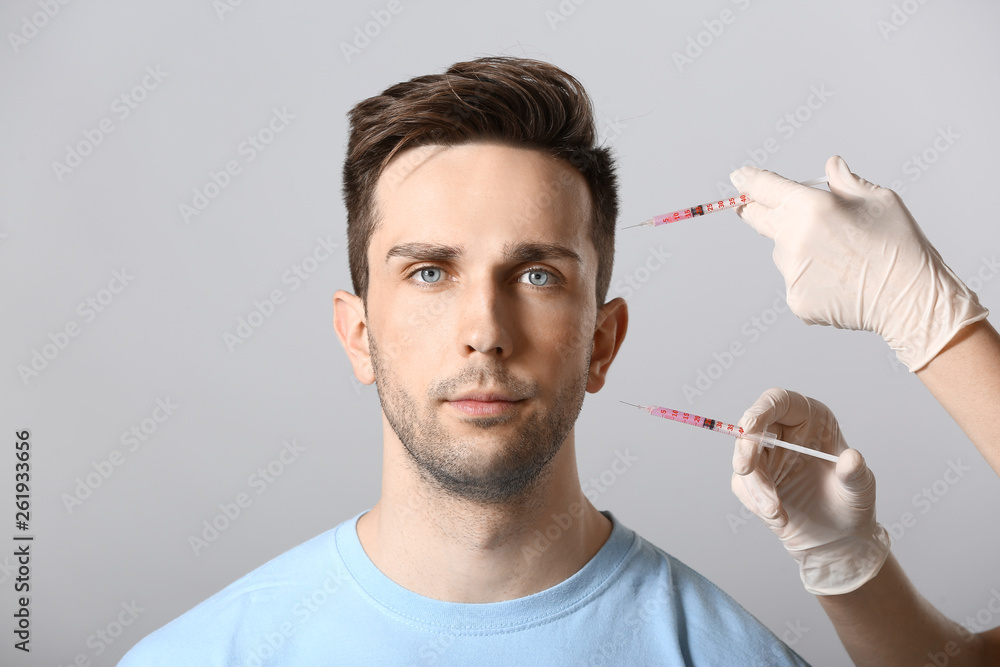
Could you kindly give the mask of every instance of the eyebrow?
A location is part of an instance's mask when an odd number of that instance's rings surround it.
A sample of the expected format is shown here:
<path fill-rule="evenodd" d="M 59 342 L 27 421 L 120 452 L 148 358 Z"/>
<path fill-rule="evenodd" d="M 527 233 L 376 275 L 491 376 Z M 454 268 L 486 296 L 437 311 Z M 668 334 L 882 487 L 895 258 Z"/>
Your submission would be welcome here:
<path fill-rule="evenodd" d="M 387 252 L 386 259 L 387 264 L 392 257 L 398 257 L 412 259 L 419 261 L 450 261 L 461 257 L 464 251 L 462 247 L 440 244 L 417 242 L 412 242 L 395 245 Z"/>
<path fill-rule="evenodd" d="M 571 248 L 560 244 L 521 242 L 513 244 L 505 244 L 503 251 L 504 260 L 517 264 L 556 259 L 569 259 L 582 266 L 583 258 Z M 387 264 L 392 257 L 408 258 L 419 261 L 453 261 L 459 259 L 464 253 L 464 247 L 441 244 L 418 242 L 396 244 L 387 252 L 386 259 Z"/>

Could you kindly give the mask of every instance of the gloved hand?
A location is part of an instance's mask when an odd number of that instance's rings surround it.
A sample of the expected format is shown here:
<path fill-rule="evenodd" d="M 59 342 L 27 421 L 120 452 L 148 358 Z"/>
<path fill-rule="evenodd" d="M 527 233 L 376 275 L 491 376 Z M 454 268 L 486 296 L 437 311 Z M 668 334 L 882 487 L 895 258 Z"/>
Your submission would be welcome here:
<path fill-rule="evenodd" d="M 837 595 L 855 590 L 878 574 L 889 553 L 890 541 L 887 531 L 875 520 L 875 479 L 859 452 L 848 448 L 835 417 L 825 405 L 813 399 L 781 389 L 769 389 L 743 415 L 739 423 L 746 433 L 775 432 L 779 439 L 840 456 L 837 464 L 777 447 L 760 451 L 752 440 L 738 439 L 733 461 L 732 489 L 741 502 L 772 530 L 799 565 L 801 579 L 807 591 L 817 595 Z"/>
<path fill-rule="evenodd" d="M 976 295 L 954 274 L 924 235 L 897 194 L 854 175 L 840 156 L 833 156 L 826 163 L 830 192 L 797 184 L 771 172 L 752 167 L 741 167 L 729 176 L 736 188 L 754 200 L 736 212 L 761 235 L 775 240 L 773 258 L 786 283 L 786 299 L 791 310 L 807 324 L 823 324 L 846 329 L 863 329 L 880 334 L 912 373 L 922 368 L 941 351 L 962 327 L 987 317 L 989 311 L 981 306 Z"/>

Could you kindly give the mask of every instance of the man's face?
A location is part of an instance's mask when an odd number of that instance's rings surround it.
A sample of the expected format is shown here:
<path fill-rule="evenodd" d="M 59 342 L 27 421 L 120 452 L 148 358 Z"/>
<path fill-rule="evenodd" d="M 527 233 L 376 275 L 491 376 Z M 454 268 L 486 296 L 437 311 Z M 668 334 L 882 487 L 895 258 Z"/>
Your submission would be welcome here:
<path fill-rule="evenodd" d="M 453 495 L 478 502 L 505 502 L 521 496 L 543 478 L 574 424 L 588 386 L 596 314 L 595 289 L 597 254 L 590 237 L 591 211 L 586 181 L 568 164 L 532 150 L 473 143 L 456 147 L 421 147 L 399 154 L 380 178 L 375 198 L 382 220 L 369 246 L 368 339 L 374 376 L 385 416 L 425 481 Z"/>

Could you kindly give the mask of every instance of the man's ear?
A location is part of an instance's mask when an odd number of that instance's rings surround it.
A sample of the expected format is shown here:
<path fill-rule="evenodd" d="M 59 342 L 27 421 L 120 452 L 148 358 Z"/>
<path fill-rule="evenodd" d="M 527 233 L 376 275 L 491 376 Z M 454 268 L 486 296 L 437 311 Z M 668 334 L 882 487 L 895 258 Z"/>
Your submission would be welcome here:
<path fill-rule="evenodd" d="M 591 359 L 588 382 L 586 390 L 592 393 L 599 391 L 605 384 L 607 372 L 625 337 L 628 324 L 628 316 L 627 305 L 624 299 L 618 297 L 603 305 L 598 311 L 594 338 L 594 347 Z"/>
<path fill-rule="evenodd" d="M 338 290 L 333 297 L 333 322 L 336 333 L 350 360 L 356 377 L 362 384 L 371 385 L 375 380 L 368 343 L 366 315 L 364 305 L 359 297 L 343 290 Z"/>

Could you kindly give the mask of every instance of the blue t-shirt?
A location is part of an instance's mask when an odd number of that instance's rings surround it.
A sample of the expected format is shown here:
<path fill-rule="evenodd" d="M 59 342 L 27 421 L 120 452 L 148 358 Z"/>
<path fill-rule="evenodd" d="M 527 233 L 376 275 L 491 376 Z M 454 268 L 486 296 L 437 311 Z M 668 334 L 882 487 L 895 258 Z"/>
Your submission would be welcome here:
<path fill-rule="evenodd" d="M 807 664 L 737 603 L 708 580 L 620 523 L 608 510 L 603 512 L 614 524 L 609 539 L 583 569 L 548 590 L 517 599 L 492 603 L 452 603 L 425 597 L 397 585 L 376 567 L 363 549 L 355 529 L 359 515 L 269 561 L 140 641 L 121 661 L 118 667 L 139 667 L 385 665 L 562 665 L 585 666 L 616 665 L 803 665 Z"/>

